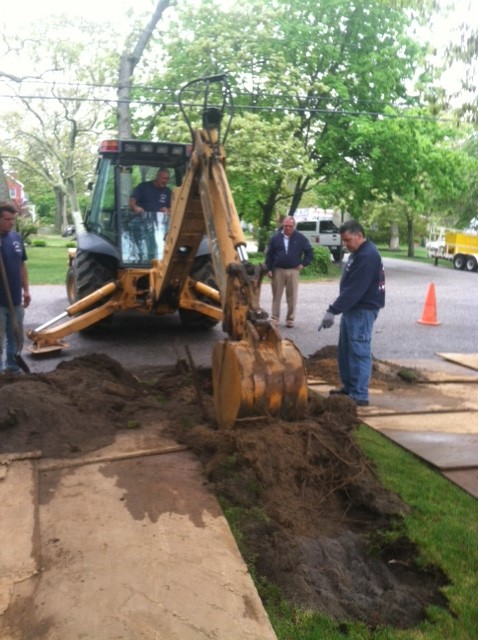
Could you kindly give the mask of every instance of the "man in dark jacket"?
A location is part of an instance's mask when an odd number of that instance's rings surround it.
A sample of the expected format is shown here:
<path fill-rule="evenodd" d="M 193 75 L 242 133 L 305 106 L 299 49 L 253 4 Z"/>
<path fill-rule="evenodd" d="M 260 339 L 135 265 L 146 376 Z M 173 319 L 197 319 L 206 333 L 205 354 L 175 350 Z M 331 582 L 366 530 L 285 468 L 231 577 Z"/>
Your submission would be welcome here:
<path fill-rule="evenodd" d="M 29 291 L 27 270 L 25 262 L 27 258 L 21 236 L 14 229 L 16 210 L 14 206 L 3 201 L 0 205 L 0 253 L 8 292 L 5 288 L 3 278 L 0 278 L 0 373 L 7 371 L 21 374 L 21 370 L 16 361 L 16 354 L 20 352 L 23 345 L 23 329 L 24 309 L 29 305 L 31 300 Z M 11 317 L 10 302 L 13 307 L 14 318 Z M 15 320 L 19 333 L 17 337 L 15 330 Z M 3 347 L 6 347 L 3 355 Z"/>
<path fill-rule="evenodd" d="M 329 393 L 334 394 L 346 394 L 360 406 L 369 405 L 368 390 L 372 367 L 371 340 L 373 326 L 380 310 L 385 305 L 385 276 L 381 257 L 375 245 L 366 239 L 363 227 L 354 220 L 349 220 L 340 227 L 341 238 L 350 255 L 341 278 L 339 296 L 328 308 L 318 329 L 332 327 L 336 315 L 341 314 L 338 350 L 338 364 L 342 387 Z"/>
<path fill-rule="evenodd" d="M 295 219 L 290 216 L 285 218 L 281 229 L 273 235 L 266 251 L 266 258 L 265 262 L 268 274 L 272 281 L 272 292 L 273 296 L 272 307 L 272 322 L 278 322 L 280 315 L 280 306 L 283 292 L 285 287 L 287 308 L 286 319 L 286 327 L 290 328 L 294 326 L 295 311 L 297 302 L 299 275 L 302 269 L 312 262 L 313 256 L 313 251 L 309 240 L 301 233 L 295 230 Z"/>

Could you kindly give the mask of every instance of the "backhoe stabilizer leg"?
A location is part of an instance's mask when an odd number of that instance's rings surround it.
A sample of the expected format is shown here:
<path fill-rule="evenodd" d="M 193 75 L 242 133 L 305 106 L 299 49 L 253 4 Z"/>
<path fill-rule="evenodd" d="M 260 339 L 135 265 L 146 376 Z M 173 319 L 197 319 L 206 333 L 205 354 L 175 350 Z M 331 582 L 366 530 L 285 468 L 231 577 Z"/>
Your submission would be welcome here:
<path fill-rule="evenodd" d="M 45 323 L 36 329 L 27 331 L 27 337 L 34 343 L 27 348 L 34 355 L 41 355 L 61 350 L 68 346 L 62 339 L 66 336 L 89 327 L 113 314 L 118 310 L 119 302 L 110 298 L 102 305 L 89 310 L 89 308 L 107 296 L 112 294 L 117 288 L 116 283 L 111 282 L 91 294 L 69 306 L 64 312 Z M 69 318 L 64 323 L 56 324 L 65 318 Z"/>

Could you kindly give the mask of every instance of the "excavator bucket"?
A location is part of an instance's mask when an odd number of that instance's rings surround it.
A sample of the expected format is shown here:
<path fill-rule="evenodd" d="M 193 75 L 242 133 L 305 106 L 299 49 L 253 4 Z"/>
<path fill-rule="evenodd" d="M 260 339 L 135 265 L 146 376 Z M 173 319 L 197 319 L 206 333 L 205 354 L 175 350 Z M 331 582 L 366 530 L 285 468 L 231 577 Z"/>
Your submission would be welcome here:
<path fill-rule="evenodd" d="M 282 339 L 276 328 L 268 323 L 260 333 L 252 324 L 248 323 L 247 337 L 238 341 L 228 339 L 217 342 L 213 350 L 212 365 L 212 372 L 216 419 L 221 428 L 230 429 L 241 419 L 276 416 L 289 420 L 298 420 L 305 416 L 308 394 L 306 373 L 302 356 L 299 350 L 290 340 Z"/>

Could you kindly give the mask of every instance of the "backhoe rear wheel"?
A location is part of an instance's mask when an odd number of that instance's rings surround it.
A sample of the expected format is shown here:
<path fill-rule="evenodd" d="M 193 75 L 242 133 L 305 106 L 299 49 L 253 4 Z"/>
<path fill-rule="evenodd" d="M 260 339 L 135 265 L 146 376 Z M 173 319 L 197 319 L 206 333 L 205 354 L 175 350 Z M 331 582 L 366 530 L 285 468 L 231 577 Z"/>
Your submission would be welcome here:
<path fill-rule="evenodd" d="M 115 279 L 117 271 L 116 262 L 113 258 L 99 254 L 95 254 L 78 248 L 73 265 L 74 277 L 74 301 L 80 300 L 99 289 L 107 283 Z M 88 333 L 108 326 L 111 322 L 111 318 L 107 318 L 81 331 L 81 333 Z M 105 302 L 107 298 L 104 298 L 102 301 L 91 307 L 99 306 Z M 69 287 L 67 279 L 67 291 L 70 296 L 71 282 Z"/>
<path fill-rule="evenodd" d="M 76 294 L 75 279 L 74 266 L 69 266 L 66 277 L 66 288 L 68 300 L 70 305 L 76 301 Z"/>
<path fill-rule="evenodd" d="M 206 284 L 214 289 L 218 290 L 212 259 L 209 255 L 196 257 L 191 273 L 191 277 L 195 280 Z M 196 330 L 207 330 L 213 328 L 219 321 L 192 310 L 179 308 L 179 315 L 181 323 L 184 328 Z M 198 296 L 198 298 L 212 305 L 216 304 L 205 296 Z"/>
<path fill-rule="evenodd" d="M 115 260 L 111 257 L 93 253 L 78 249 L 74 263 L 75 289 L 75 300 L 80 300 L 102 287 L 105 284 L 115 279 L 116 273 L 116 267 Z"/>

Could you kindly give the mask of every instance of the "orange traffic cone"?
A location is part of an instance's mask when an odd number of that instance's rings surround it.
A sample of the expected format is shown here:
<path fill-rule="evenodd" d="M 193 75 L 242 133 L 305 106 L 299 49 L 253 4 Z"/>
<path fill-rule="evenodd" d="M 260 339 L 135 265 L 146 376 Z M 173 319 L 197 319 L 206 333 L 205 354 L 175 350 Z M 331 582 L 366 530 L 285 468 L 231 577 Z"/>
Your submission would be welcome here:
<path fill-rule="evenodd" d="M 423 311 L 421 319 L 417 320 L 417 322 L 422 324 L 436 326 L 441 324 L 441 322 L 437 320 L 436 299 L 435 294 L 435 287 L 434 283 L 431 283 L 428 292 Z"/>

